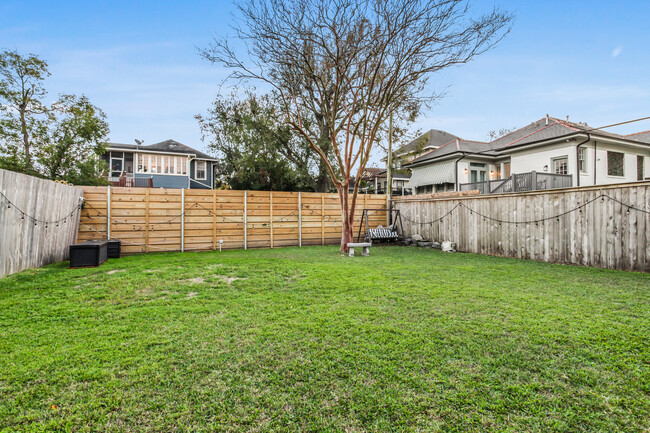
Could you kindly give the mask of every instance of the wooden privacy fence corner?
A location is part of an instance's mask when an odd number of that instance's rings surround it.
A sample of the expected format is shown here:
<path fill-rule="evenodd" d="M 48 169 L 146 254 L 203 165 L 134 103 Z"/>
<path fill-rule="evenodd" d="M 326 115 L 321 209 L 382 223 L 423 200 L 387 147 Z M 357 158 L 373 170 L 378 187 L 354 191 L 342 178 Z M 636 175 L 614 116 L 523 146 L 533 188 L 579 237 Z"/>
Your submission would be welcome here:
<path fill-rule="evenodd" d="M 81 216 L 79 231 L 79 241 L 106 237 L 122 239 L 124 253 L 208 250 L 218 249 L 221 241 L 223 249 L 271 248 L 286 246 L 319 245 L 336 245 L 340 243 L 341 217 L 338 194 L 300 192 L 160 189 L 111 187 L 83 187 L 86 204 Z M 355 227 L 358 231 L 363 207 L 386 208 L 386 195 L 359 195 L 355 212 Z M 370 225 L 386 225 L 386 214 L 377 214 L 372 216 Z"/>

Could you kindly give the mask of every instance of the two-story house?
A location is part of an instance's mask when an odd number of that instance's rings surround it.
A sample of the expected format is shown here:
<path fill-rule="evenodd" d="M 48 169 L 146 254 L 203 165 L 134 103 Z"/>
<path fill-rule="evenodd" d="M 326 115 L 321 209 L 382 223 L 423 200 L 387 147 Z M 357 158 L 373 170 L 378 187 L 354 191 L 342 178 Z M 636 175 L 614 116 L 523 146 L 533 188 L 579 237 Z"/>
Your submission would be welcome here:
<path fill-rule="evenodd" d="M 600 185 L 646 180 L 650 178 L 650 132 L 622 135 L 591 128 L 585 124 L 566 121 L 547 116 L 522 128 L 489 142 L 472 141 L 456 138 L 413 159 L 403 166 L 412 170 L 412 175 L 408 185 L 418 193 L 477 189 L 483 193 L 497 193 L 577 186 Z"/>
<path fill-rule="evenodd" d="M 213 189 L 216 164 L 217 160 L 204 153 L 173 140 L 168 140 L 147 146 L 115 143 L 108 143 L 108 149 L 104 156 L 109 167 L 108 179 L 115 185 L 126 186 L 202 189 Z"/>

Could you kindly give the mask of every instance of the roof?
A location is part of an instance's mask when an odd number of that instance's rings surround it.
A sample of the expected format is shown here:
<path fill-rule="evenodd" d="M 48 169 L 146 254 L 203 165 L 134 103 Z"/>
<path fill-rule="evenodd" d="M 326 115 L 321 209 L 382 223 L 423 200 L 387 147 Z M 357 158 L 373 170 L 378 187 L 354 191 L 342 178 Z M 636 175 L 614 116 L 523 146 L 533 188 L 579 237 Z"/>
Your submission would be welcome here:
<path fill-rule="evenodd" d="M 176 153 L 186 155 L 195 155 L 198 159 L 217 160 L 207 154 L 190 147 L 171 139 L 162 142 L 144 146 L 142 145 L 138 145 L 115 143 L 108 143 L 108 147 L 112 149 L 139 150 L 149 152 L 157 152 Z"/>
<path fill-rule="evenodd" d="M 397 156 L 411 153 L 419 149 L 426 149 L 439 147 L 450 141 L 460 137 L 441 130 L 432 129 L 406 144 L 398 148 L 394 153 Z"/>
<path fill-rule="evenodd" d="M 650 143 L 650 129 L 649 131 L 645 131 L 627 135 L 625 137 L 628 139 L 638 141 L 645 143 Z"/>
<path fill-rule="evenodd" d="M 406 166 L 417 164 L 431 160 L 436 160 L 457 153 L 480 154 L 488 156 L 496 156 L 500 154 L 507 153 L 510 149 L 529 144 L 533 144 L 556 138 L 579 134 L 589 133 L 596 136 L 631 141 L 636 141 L 646 144 L 650 144 L 650 131 L 627 135 L 625 136 L 592 128 L 586 124 L 571 122 L 547 116 L 490 142 L 480 142 L 461 139 L 454 139 L 409 162 Z"/>
<path fill-rule="evenodd" d="M 405 174 L 397 172 L 393 172 L 392 175 L 391 175 L 393 179 L 409 179 L 411 176 L 411 174 Z M 387 173 L 387 169 L 380 169 L 382 170 L 375 175 L 377 177 L 386 177 Z"/>

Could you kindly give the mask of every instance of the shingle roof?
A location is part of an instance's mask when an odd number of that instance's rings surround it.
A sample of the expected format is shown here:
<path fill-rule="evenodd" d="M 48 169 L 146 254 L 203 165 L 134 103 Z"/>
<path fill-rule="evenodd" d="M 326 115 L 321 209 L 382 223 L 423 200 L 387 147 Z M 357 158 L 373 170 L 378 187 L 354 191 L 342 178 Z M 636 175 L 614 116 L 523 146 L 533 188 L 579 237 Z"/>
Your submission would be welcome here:
<path fill-rule="evenodd" d="M 533 143 L 577 133 L 583 133 L 587 132 L 601 136 L 637 141 L 650 144 L 650 131 L 633 134 L 625 136 L 591 128 L 586 124 L 571 122 L 551 117 L 545 117 L 539 120 L 496 139 L 490 142 L 479 142 L 460 139 L 454 139 L 409 162 L 409 165 L 440 158 L 444 156 L 459 152 L 489 155 L 494 156 L 507 150 L 512 147 Z"/>
<path fill-rule="evenodd" d="M 216 159 L 207 154 L 190 147 L 171 139 L 162 142 L 144 146 L 142 145 L 138 146 L 136 145 L 116 143 L 108 143 L 109 148 L 139 150 L 150 152 L 160 151 L 161 152 L 176 153 L 188 155 L 196 155 L 197 158 L 201 159 L 216 160 Z"/>
<path fill-rule="evenodd" d="M 425 149 L 433 147 L 439 147 L 459 137 L 442 130 L 431 129 L 419 137 L 400 147 L 393 153 L 398 156 L 410 153 L 418 149 L 418 148 Z"/>
<path fill-rule="evenodd" d="M 624 136 L 626 138 L 632 140 L 638 141 L 644 143 L 650 143 L 650 129 L 649 131 L 645 131 Z"/>

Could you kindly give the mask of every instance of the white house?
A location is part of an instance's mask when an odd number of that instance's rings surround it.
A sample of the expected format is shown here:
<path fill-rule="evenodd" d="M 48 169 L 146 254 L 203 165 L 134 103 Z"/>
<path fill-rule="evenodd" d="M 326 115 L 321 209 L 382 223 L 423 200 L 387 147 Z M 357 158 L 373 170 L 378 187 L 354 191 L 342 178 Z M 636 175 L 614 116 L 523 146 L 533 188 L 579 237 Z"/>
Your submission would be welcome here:
<path fill-rule="evenodd" d="M 570 122 L 547 116 L 525 127 L 489 142 L 470 141 L 456 138 L 412 160 L 403 166 L 412 170 L 412 176 L 408 185 L 418 193 L 478 189 L 483 193 L 492 193 L 574 186 L 601 185 L 637 181 L 650 179 L 650 131 L 627 135 L 619 135 L 591 128 L 585 124 Z"/>

